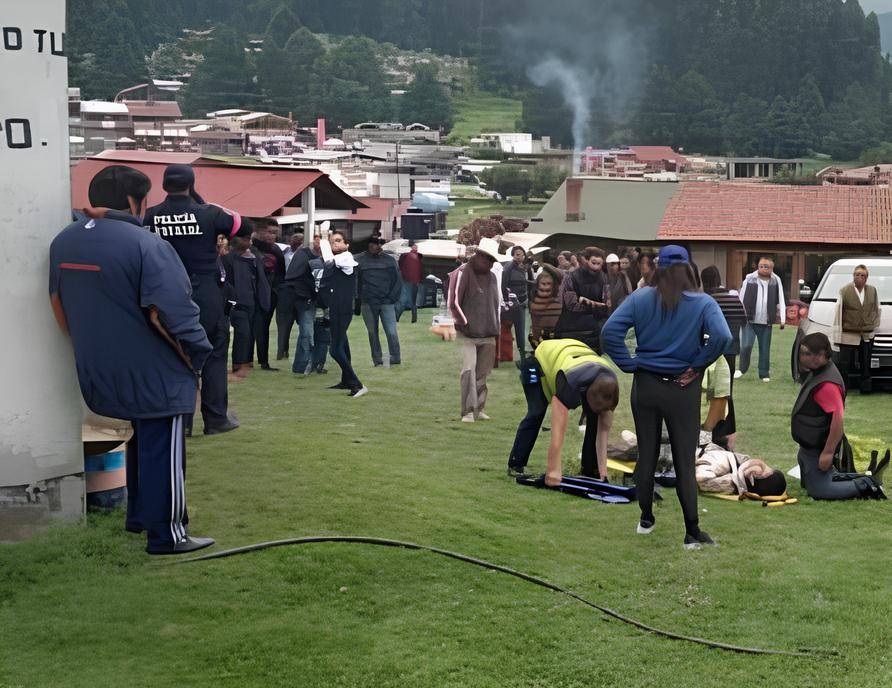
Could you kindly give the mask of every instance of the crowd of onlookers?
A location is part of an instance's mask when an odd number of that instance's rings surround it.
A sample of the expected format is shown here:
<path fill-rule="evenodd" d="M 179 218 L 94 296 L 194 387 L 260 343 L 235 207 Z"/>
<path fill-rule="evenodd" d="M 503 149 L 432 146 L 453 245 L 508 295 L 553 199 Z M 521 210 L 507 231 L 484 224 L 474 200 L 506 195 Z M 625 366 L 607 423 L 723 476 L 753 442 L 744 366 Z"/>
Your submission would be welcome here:
<path fill-rule="evenodd" d="M 317 233 L 309 246 L 304 246 L 304 234 L 291 234 L 286 243 L 280 242 L 280 227 L 273 217 L 254 222 L 252 237 L 219 238 L 218 250 L 225 275 L 225 286 L 233 331 L 231 380 L 247 377 L 256 358 L 261 370 L 278 371 L 270 362 L 270 327 L 274 317 L 277 325 L 276 360 L 290 359 L 291 332 L 297 327 L 297 342 L 291 369 L 296 375 L 327 374 L 326 362 L 329 355 L 340 365 L 345 374 L 335 388 L 348 389 L 354 397 L 367 393 L 353 370 L 346 333 L 353 316 L 361 316 L 367 329 L 372 362 L 376 366 L 401 364 L 401 353 L 397 324 L 406 310 L 411 312 L 411 322 L 416 322 L 424 274 L 423 258 L 414 242 L 409 240 L 407 250 L 396 258 L 383 250 L 384 240 L 376 233 L 368 240 L 366 250 L 354 256 L 350 253 L 347 234 L 334 230 L 324 240 Z M 384 330 L 387 346 L 387 356 L 382 351 L 380 329 Z"/>
<path fill-rule="evenodd" d="M 91 412 L 132 422 L 133 435 L 127 446 L 127 531 L 146 534 L 149 554 L 187 553 L 214 543 L 188 534 L 185 495 L 185 437 L 192 435 L 193 417 L 200 409 L 205 436 L 231 432 L 240 426 L 228 403 L 227 362 L 231 355 L 230 380 L 247 377 L 256 359 L 262 370 L 277 371 L 270 361 L 270 326 L 277 321 L 276 360 L 290 358 L 290 332 L 296 325 L 298 334 L 291 370 L 297 375 L 325 374 L 328 356 L 340 367 L 340 380 L 331 386 L 357 398 L 369 392 L 353 368 L 348 332 L 353 316 L 364 318 L 374 366 L 402 364 L 397 322 L 407 309 L 415 323 L 425 265 L 413 242 L 396 258 L 384 251 L 382 237 L 372 234 L 365 250 L 354 257 L 345 231 L 326 231 L 306 245 L 300 233 L 281 244 L 277 219 L 252 220 L 202 200 L 189 165 L 168 165 L 163 176 L 164 201 L 148 207 L 151 179 L 136 169 L 114 164 L 96 173 L 89 186 L 90 204 L 56 237 L 50 248 L 50 299 L 59 327 L 71 336 L 82 394 Z M 685 547 L 714 543 L 698 526 L 696 489 L 783 490 L 783 476 L 734 450 L 733 379 L 747 373 L 754 344 L 759 345 L 759 378 L 768 383 L 772 325 L 784 326 L 784 291 L 769 256 L 762 256 L 737 293 L 725 287 L 714 265 L 699 272 L 683 246 L 663 246 L 657 256 L 635 249 L 608 255 L 596 246 L 556 255 L 555 265 L 534 263 L 522 247 L 513 247 L 506 265 L 497 239 L 485 237 L 448 276 L 447 306 L 462 353 L 461 422 L 486 421 L 487 377 L 497 361 L 513 361 L 515 344 L 527 407 L 508 460 L 509 473 L 523 472 L 549 407 L 553 418 L 544 485 L 562 484 L 561 447 L 570 410 L 581 409 L 585 433 L 581 463 L 585 474 L 606 481 L 607 440 L 619 398 L 618 369 L 635 376 L 629 400 L 636 428 L 639 534 L 654 530 L 653 483 L 665 427 L 685 523 Z M 889 462 L 889 451 L 868 476 L 845 470 L 843 416 L 849 366 L 859 357 L 861 393 L 870 393 L 870 347 L 879 319 L 879 301 L 863 264 L 839 294 L 836 319 L 845 373 L 831 362 L 831 341 L 819 332 L 802 336 L 797 356 L 805 380 L 790 417 L 804 487 L 815 498 L 883 497 L 881 476 Z M 386 357 L 379 338 L 382 326 L 388 343 Z"/>

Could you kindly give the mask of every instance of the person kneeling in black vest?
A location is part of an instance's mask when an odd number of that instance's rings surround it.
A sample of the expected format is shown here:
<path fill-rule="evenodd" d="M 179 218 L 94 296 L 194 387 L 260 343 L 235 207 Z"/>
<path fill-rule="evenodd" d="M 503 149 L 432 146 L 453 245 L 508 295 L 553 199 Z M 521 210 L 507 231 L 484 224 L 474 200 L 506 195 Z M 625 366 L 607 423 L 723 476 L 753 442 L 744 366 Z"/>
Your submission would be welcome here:
<path fill-rule="evenodd" d="M 844 437 L 843 423 L 845 398 L 845 384 L 835 364 L 830 360 L 831 344 L 827 336 L 821 333 L 812 333 L 802 338 L 798 354 L 800 370 L 807 371 L 791 415 L 791 435 L 800 446 L 797 458 L 801 474 L 800 478 L 803 489 L 814 499 L 886 498 L 882 488 L 882 474 L 889 463 L 886 459 L 871 476 L 851 473 L 838 473 L 833 464 L 835 455 Z"/>

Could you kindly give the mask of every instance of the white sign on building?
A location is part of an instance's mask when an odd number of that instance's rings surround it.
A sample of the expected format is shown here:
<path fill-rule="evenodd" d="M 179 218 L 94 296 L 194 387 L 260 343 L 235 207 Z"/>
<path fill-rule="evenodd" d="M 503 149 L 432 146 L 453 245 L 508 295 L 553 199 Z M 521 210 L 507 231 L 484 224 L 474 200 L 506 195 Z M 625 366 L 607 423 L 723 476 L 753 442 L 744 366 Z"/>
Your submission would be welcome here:
<path fill-rule="evenodd" d="M 0 235 L 4 239 L 0 248 L 0 320 L 3 324 L 3 352 L 0 364 L 0 540 L 21 536 L 23 523 L 32 514 L 37 521 L 46 518 L 46 511 L 67 511 L 69 515 L 82 511 L 83 479 L 66 477 L 83 472 L 82 403 L 76 381 L 71 344 L 56 326 L 48 301 L 48 250 L 51 240 L 70 220 L 67 90 L 67 60 L 65 56 L 65 0 L 30 0 L 26 2 L 4 2 L 0 27 Z"/>

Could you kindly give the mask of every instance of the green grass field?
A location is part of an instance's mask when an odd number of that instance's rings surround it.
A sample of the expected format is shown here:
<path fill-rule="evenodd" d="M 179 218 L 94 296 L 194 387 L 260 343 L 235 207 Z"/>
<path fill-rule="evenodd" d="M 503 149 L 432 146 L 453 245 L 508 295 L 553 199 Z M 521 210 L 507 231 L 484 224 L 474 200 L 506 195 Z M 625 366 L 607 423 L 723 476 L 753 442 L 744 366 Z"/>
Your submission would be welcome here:
<path fill-rule="evenodd" d="M 701 498 L 702 524 L 721 545 L 707 551 L 683 551 L 680 509 L 671 491 L 657 507 L 657 530 L 649 537 L 635 535 L 636 506 L 606 505 L 515 485 L 503 472 L 513 433 L 525 409 L 515 367 L 502 365 L 490 378 L 489 422 L 458 423 L 459 349 L 428 334 L 429 310 L 416 325 L 400 323 L 403 366 L 372 368 L 362 323 L 356 318 L 350 332 L 356 368 L 371 393 L 357 400 L 327 389 L 337 373 L 297 380 L 289 371 L 261 372 L 231 387 L 231 402 L 243 424 L 235 433 L 188 441 L 189 510 L 194 534 L 216 536 L 218 549 L 298 535 L 348 534 L 398 538 L 465 553 L 546 578 L 589 598 L 656 626 L 729 643 L 787 649 L 810 647 L 838 649 L 836 659 L 737 655 L 639 632 L 564 597 L 512 578 L 421 552 L 336 543 L 277 549 L 185 566 L 143 554 L 144 538 L 123 532 L 123 514 L 91 514 L 84 525 L 59 526 L 25 543 L 0 545 L 0 686 L 494 686 L 886 686 L 890 684 L 888 551 L 892 545 L 888 502 L 802 503 L 777 509 Z M 786 470 L 795 463 L 787 416 L 796 393 L 787 365 L 792 331 L 776 332 L 771 384 L 760 383 L 751 372 L 734 386 L 742 449 Z M 846 427 L 862 447 L 891 445 L 892 397 L 851 395 Z M 567 470 L 573 471 L 582 437 L 573 429 L 565 448 Z M 626 378 L 614 432 L 631 425 Z M 532 468 L 543 470 L 547 433 L 534 451 Z"/>
<path fill-rule="evenodd" d="M 447 139 L 450 144 L 467 144 L 471 138 L 486 132 L 515 132 L 516 124 L 522 113 L 521 100 L 506 98 L 479 92 L 471 92 L 453 100 L 453 126 Z"/>

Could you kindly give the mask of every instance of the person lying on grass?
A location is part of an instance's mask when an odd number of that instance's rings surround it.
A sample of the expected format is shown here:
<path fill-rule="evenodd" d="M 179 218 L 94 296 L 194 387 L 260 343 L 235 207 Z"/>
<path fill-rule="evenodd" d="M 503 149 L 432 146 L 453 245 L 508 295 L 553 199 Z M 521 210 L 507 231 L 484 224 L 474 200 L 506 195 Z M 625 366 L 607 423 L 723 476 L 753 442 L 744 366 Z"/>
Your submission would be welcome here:
<path fill-rule="evenodd" d="M 739 495 L 747 492 L 762 496 L 780 496 L 786 493 L 786 481 L 783 473 L 767 465 L 763 460 L 728 450 L 713 441 L 710 432 L 701 431 L 698 451 L 695 461 L 695 475 L 699 489 L 704 492 L 734 495 Z"/>
<path fill-rule="evenodd" d="M 528 357 L 521 366 L 521 379 L 528 406 L 526 415 L 519 425 L 508 462 L 508 475 L 514 476 L 523 474 L 549 406 L 552 413 L 551 440 L 548 451 L 545 485 L 558 486 L 562 479 L 561 452 L 570 409 L 582 406 L 587 419 L 585 438 L 583 442 L 581 471 L 583 475 L 607 481 L 607 441 L 613 421 L 613 412 L 618 404 L 619 392 L 617 377 L 608 360 L 581 342 L 573 339 L 543 340 L 537 347 L 533 357 Z"/>

